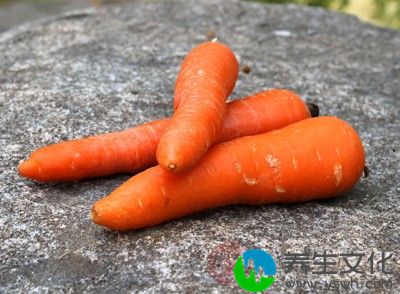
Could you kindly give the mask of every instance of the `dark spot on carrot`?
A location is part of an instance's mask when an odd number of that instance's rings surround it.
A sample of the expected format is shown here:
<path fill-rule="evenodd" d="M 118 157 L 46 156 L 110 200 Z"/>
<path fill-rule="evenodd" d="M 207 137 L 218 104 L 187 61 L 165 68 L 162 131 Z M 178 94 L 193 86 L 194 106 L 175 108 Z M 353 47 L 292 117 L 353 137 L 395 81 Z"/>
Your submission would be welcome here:
<path fill-rule="evenodd" d="M 244 66 L 243 64 L 242 71 L 243 73 L 248 74 L 251 72 L 251 67 L 249 65 L 245 64 Z"/>
<path fill-rule="evenodd" d="M 319 108 L 316 104 L 312 103 L 307 103 L 307 105 L 309 109 L 311 116 L 312 117 L 318 117 L 319 115 Z"/>
<path fill-rule="evenodd" d="M 367 178 L 369 176 L 370 172 L 368 167 L 366 166 L 365 166 L 363 171 L 364 173 L 364 178 Z"/>
<path fill-rule="evenodd" d="M 208 31 L 206 36 L 207 40 L 211 41 L 212 40 L 216 38 L 216 34 L 212 31 Z"/>

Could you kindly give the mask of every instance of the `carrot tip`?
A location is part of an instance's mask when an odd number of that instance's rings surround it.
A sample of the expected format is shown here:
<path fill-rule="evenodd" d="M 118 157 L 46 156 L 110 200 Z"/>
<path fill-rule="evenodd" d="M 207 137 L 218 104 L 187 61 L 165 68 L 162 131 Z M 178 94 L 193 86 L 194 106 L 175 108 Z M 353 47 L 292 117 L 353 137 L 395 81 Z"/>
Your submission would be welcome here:
<path fill-rule="evenodd" d="M 23 161 L 19 164 L 18 169 L 19 174 L 25 177 L 28 177 L 34 173 L 36 169 L 36 164 L 34 161 L 27 159 L 29 160 Z"/>
<path fill-rule="evenodd" d="M 213 31 L 209 31 L 207 34 L 207 39 L 210 40 L 214 40 L 212 39 L 216 38 L 216 36 L 214 32 Z"/>
<path fill-rule="evenodd" d="M 93 206 L 90 212 L 90 218 L 92 222 L 97 223 L 97 217 L 98 215 L 96 210 L 94 206 Z"/>

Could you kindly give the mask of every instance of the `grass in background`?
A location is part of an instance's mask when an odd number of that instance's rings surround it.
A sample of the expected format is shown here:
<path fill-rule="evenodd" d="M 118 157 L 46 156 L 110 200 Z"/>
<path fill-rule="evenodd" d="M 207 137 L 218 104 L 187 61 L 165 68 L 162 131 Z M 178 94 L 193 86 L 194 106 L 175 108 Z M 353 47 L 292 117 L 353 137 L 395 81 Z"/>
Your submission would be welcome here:
<path fill-rule="evenodd" d="M 356 15 L 361 19 L 382 26 L 394 28 L 400 28 L 400 0 L 259 0 L 257 1 L 268 3 L 294 3 L 312 6 L 317 6 L 352 14 Z"/>

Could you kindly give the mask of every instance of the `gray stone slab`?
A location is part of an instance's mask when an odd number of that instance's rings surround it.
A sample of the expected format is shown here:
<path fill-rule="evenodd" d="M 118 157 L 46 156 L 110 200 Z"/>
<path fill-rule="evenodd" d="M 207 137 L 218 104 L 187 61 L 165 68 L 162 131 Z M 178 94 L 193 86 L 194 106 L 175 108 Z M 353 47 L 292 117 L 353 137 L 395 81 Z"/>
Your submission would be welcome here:
<path fill-rule="evenodd" d="M 376 267 L 375 274 L 307 275 L 312 280 L 357 279 L 362 283 L 372 279 L 393 280 L 393 293 L 400 292 L 400 233 L 399 229 L 400 159 L 400 32 L 362 23 L 353 17 L 320 9 L 289 5 L 268 5 L 250 2 L 206 0 L 201 1 L 139 2 L 77 11 L 22 26 L 0 35 L 0 157 L 0 292 L 18 291 L 106 292 L 131 290 L 205 292 L 234 292 L 239 291 L 224 261 L 244 248 L 261 247 L 273 254 L 278 264 L 277 280 L 270 290 L 271 294 L 289 292 L 284 280 L 305 277 L 298 268 L 288 275 L 283 272 L 281 260 L 286 253 L 328 250 L 335 253 L 361 252 L 367 254 L 374 251 L 377 262 L 382 251 L 394 253 L 387 265 L 394 274 L 384 274 Z M 209 30 L 215 31 L 220 40 L 230 45 L 242 64 L 249 64 L 253 70 L 247 75 L 241 74 L 232 98 L 240 97 L 266 88 L 283 87 L 295 90 L 307 100 L 320 105 L 322 114 L 336 115 L 350 122 L 359 132 L 364 142 L 370 174 L 351 191 L 335 199 L 288 206 L 274 205 L 259 207 L 230 207 L 201 213 L 148 229 L 123 233 L 112 232 L 92 225 L 88 216 L 91 205 L 126 180 L 128 175 L 66 184 L 39 184 L 18 177 L 16 167 L 33 149 L 62 140 L 122 129 L 141 123 L 170 115 L 174 81 L 181 61 L 190 48 L 202 41 Z M 364 286 L 359 292 L 377 293 Z"/>

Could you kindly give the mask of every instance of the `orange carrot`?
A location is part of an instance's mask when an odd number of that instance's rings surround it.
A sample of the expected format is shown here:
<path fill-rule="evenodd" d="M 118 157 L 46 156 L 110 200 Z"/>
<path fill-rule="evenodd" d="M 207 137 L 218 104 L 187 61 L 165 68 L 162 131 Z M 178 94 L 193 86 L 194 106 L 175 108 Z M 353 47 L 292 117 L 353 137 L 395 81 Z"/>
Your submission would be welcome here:
<path fill-rule="evenodd" d="M 163 119 L 129 129 L 124 131 L 94 136 L 83 139 L 58 143 L 41 148 L 33 152 L 28 160 L 21 163 L 19 167 L 19 173 L 23 176 L 39 181 L 47 182 L 54 181 L 68 181 L 109 175 L 117 173 L 133 173 L 156 164 L 155 154 L 159 139 L 171 119 Z M 222 142 L 238 137 L 263 133 L 271 130 L 276 129 L 309 117 L 311 113 L 301 98 L 291 91 L 279 89 L 274 89 L 259 93 L 228 103 L 227 112 L 222 131 L 217 141 Z"/>
<path fill-rule="evenodd" d="M 158 163 L 167 170 L 178 173 L 189 169 L 195 165 L 217 139 L 222 129 L 226 110 L 226 99 L 231 94 L 238 76 L 238 62 L 230 49 L 221 43 L 215 42 L 206 42 L 191 50 L 183 62 L 175 86 L 174 100 L 175 110 L 170 123 L 160 139 L 156 155 Z"/>
<path fill-rule="evenodd" d="M 284 128 L 260 135 L 244 137 L 216 145 L 210 149 L 196 167 L 184 174 L 171 174 L 159 166 L 153 167 L 133 177 L 109 195 L 94 204 L 91 215 L 93 222 L 104 227 L 117 230 L 138 229 L 159 224 L 163 222 L 204 210 L 234 204 L 243 204 L 258 205 L 272 203 L 293 203 L 331 197 L 341 194 L 353 187 L 362 175 L 365 162 L 363 147 L 360 139 L 355 130 L 347 123 L 335 117 L 321 117 L 307 119 L 290 125 Z"/>
<path fill-rule="evenodd" d="M 88 137 L 83 139 L 63 142 L 43 147 L 34 151 L 27 160 L 22 162 L 19 166 L 18 170 L 20 175 L 42 182 L 63 181 L 73 181 L 87 178 L 91 178 L 126 172 L 133 173 L 156 164 L 155 153 L 159 138 L 169 122 L 169 119 L 162 119 L 123 131 Z"/>
<path fill-rule="evenodd" d="M 219 143 L 231 140 L 240 137 L 259 134 L 284 127 L 290 124 L 314 116 L 319 116 L 318 107 L 311 103 L 305 104 L 303 100 L 296 94 L 288 90 L 280 89 L 273 89 L 254 94 L 239 100 L 232 101 L 227 104 L 227 112 L 222 131 L 216 142 Z"/>

